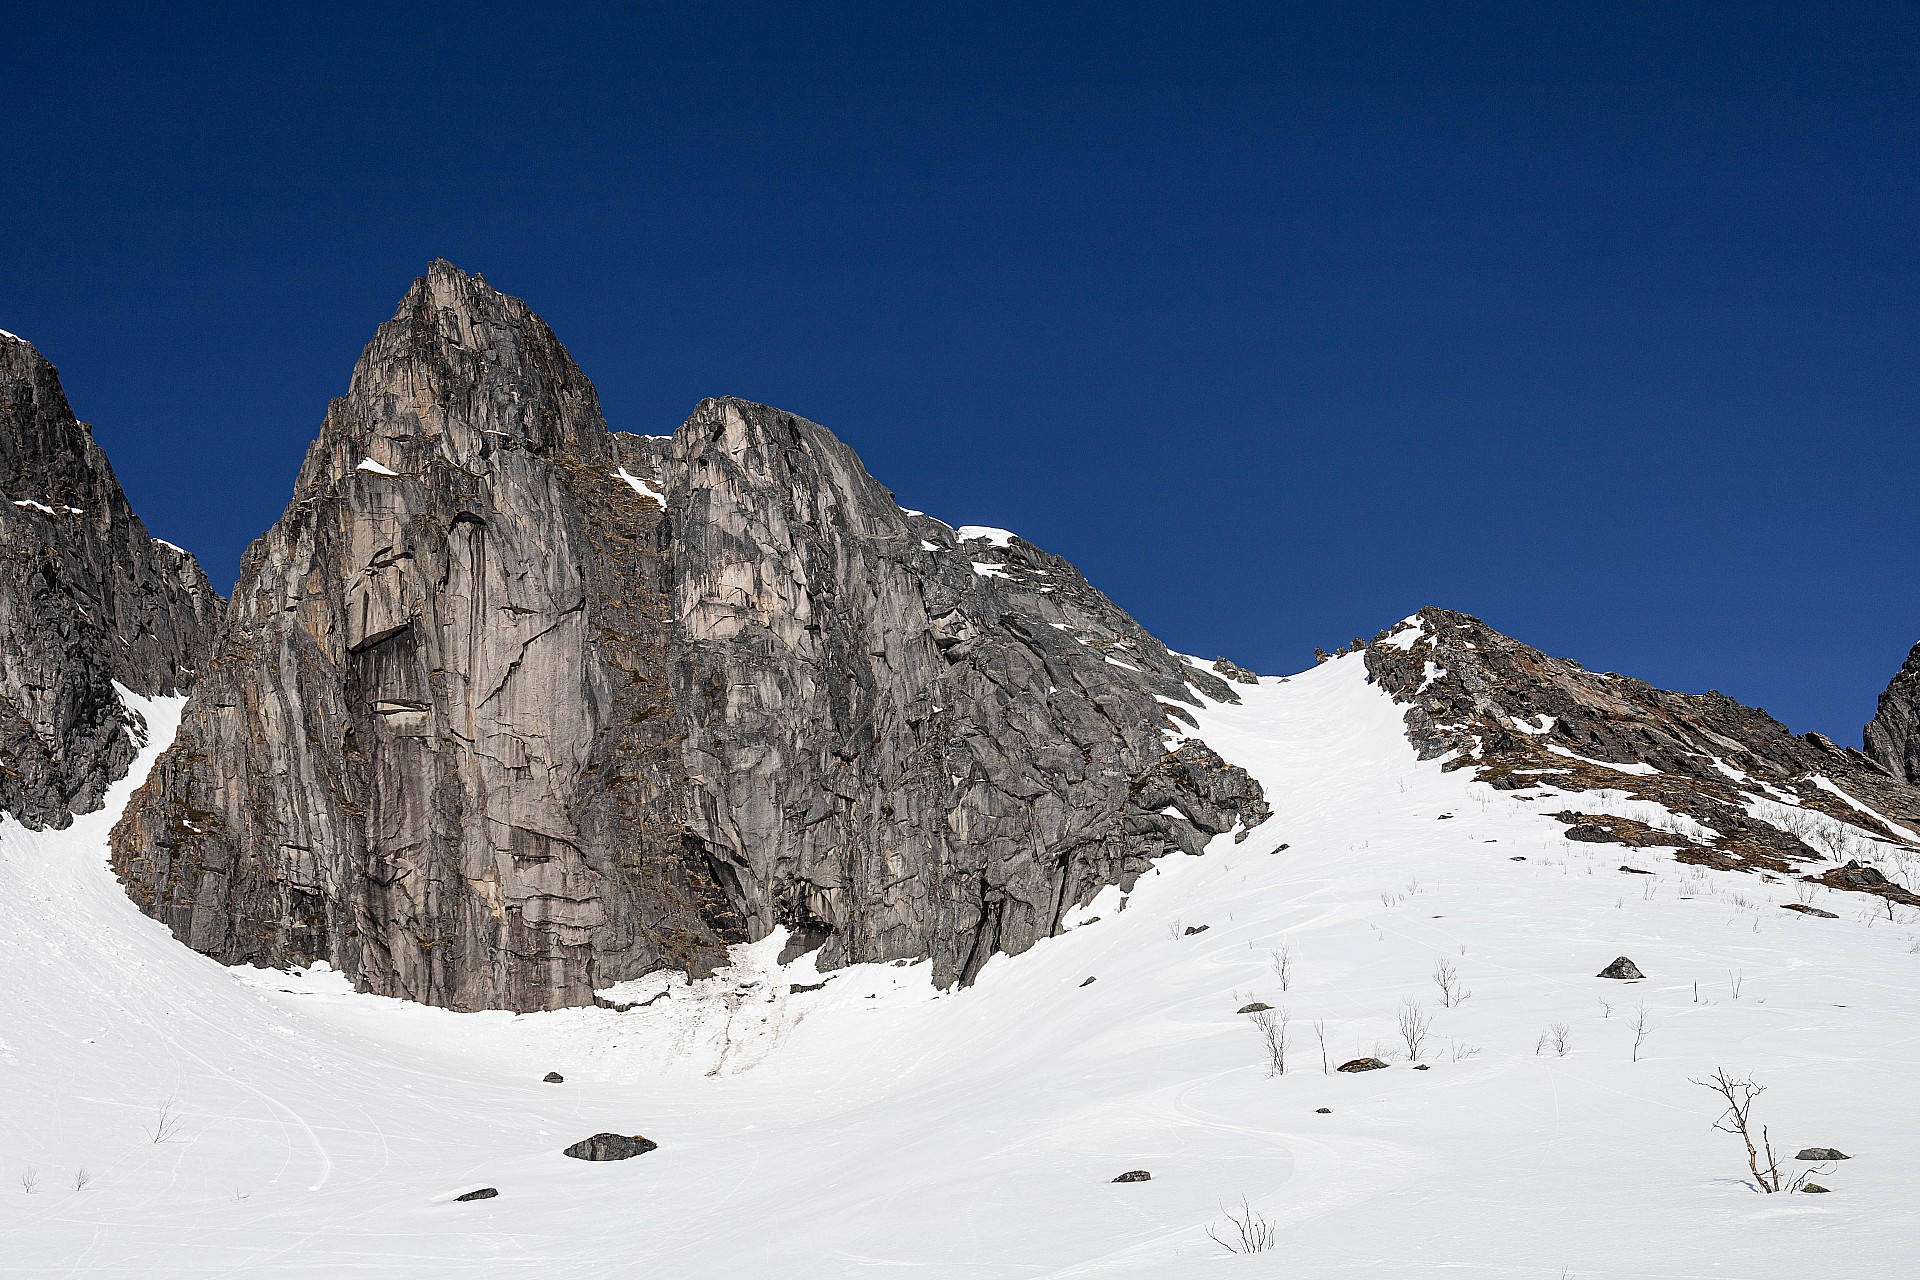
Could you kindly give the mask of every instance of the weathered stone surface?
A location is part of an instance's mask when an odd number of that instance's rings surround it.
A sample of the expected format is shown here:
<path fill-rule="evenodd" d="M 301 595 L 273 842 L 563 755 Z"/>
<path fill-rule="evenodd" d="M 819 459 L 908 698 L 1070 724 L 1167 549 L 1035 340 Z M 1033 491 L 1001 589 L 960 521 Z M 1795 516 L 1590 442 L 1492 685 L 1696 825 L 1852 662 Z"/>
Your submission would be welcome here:
<path fill-rule="evenodd" d="M 191 685 L 218 626 L 223 606 L 192 555 L 149 537 L 86 425 L 75 420 L 53 366 L 28 341 L 0 335 L 0 809 L 30 827 L 66 827 L 73 814 L 98 808 L 110 783 L 124 774 L 146 730 L 113 689 L 115 682 L 144 697 L 183 692 Z"/>
<path fill-rule="evenodd" d="M 1119 1175 L 1111 1180 L 1115 1183 L 1133 1183 L 1151 1180 L 1151 1172 L 1144 1170 L 1132 1170 Z"/>
<path fill-rule="evenodd" d="M 560 1073 L 556 1071 L 550 1071 L 543 1076 L 543 1083 L 557 1084 L 564 1083 L 564 1076 Z"/>
<path fill-rule="evenodd" d="M 1920 643 L 1915 643 L 1902 667 L 1879 697 L 1876 715 L 1864 729 L 1864 750 L 1890 773 L 1910 784 L 1920 785 Z"/>
<path fill-rule="evenodd" d="M 657 1149 L 658 1144 L 640 1135 L 624 1135 L 602 1132 L 568 1146 L 562 1153 L 568 1157 L 588 1161 L 614 1161 L 632 1158 Z"/>
<path fill-rule="evenodd" d="M 1389 1064 L 1375 1057 L 1363 1057 L 1346 1062 L 1334 1069 L 1343 1073 L 1357 1073 L 1387 1068 Z"/>
<path fill-rule="evenodd" d="M 1268 816 L 1258 785 L 1195 739 L 1181 740 L 1180 705 L 1235 697 L 1227 683 L 1171 654 L 1062 560 L 1017 539 L 968 539 L 933 518 L 903 510 L 825 427 L 734 398 L 704 401 L 672 439 L 609 433 L 590 384 L 526 305 L 438 262 L 379 331 L 322 427 L 281 521 L 248 552 L 226 632 L 176 741 L 113 835 L 115 863 L 136 901 L 194 947 L 226 961 L 283 965 L 327 958 L 368 990 L 461 1009 L 590 1004 L 593 990 L 663 966 L 708 973 L 731 944 L 789 929 L 791 953 L 821 947 L 820 967 L 927 956 L 941 984 L 969 980 L 992 953 L 1024 951 L 1107 883 L 1131 884 L 1152 859 Z"/>
<path fill-rule="evenodd" d="M 1809 1147 L 1801 1150 L 1795 1156 L 1795 1160 L 1810 1162 L 1830 1162 L 1846 1160 L 1852 1158 L 1837 1149 L 1829 1147 Z"/>
<path fill-rule="evenodd" d="M 1259 684 L 1259 678 L 1254 672 L 1240 666 L 1224 656 L 1219 656 L 1212 665 L 1212 669 L 1226 679 L 1242 684 L 1255 685 Z"/>
<path fill-rule="evenodd" d="M 1839 918 L 1836 913 L 1799 903 L 1782 904 L 1782 909 L 1820 918 L 1831 919 Z"/>
<path fill-rule="evenodd" d="M 1653 801 L 1678 817 L 1667 830 L 1626 818 L 1565 811 L 1554 814 L 1569 825 L 1568 838 L 1675 850 L 1676 861 L 1717 868 L 1793 875 L 1812 871 L 1811 863 L 1893 854 L 1920 825 L 1920 792 L 1859 751 L 1842 748 L 1818 734 L 1795 735 L 1765 713 L 1713 692 L 1697 695 L 1664 691 L 1626 676 L 1596 673 L 1514 641 L 1468 615 L 1427 607 L 1364 648 L 1369 675 L 1404 706 L 1408 737 L 1423 760 L 1449 755 L 1447 769 L 1472 769 L 1493 787 L 1553 800 L 1563 793 L 1606 791 L 1623 798 Z M 1834 870 L 1821 882 L 1905 901 L 1901 887 Z M 1755 815 L 1758 800 L 1774 803 L 1775 823 Z"/>
<path fill-rule="evenodd" d="M 1595 976 L 1608 979 L 1629 980 L 1643 979 L 1646 975 L 1628 958 L 1622 955 L 1610 963 Z"/>
<path fill-rule="evenodd" d="M 470 1202 L 494 1198 L 499 1195 L 498 1188 L 484 1187 L 463 1194 L 455 1197 L 455 1202 Z"/>

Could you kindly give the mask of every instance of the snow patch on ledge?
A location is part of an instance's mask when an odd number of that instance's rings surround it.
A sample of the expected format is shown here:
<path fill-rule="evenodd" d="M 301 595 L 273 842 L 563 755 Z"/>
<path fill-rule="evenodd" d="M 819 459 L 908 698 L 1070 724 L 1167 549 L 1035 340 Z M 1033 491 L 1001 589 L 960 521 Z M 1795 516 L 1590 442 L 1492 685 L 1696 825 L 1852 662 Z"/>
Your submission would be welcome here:
<path fill-rule="evenodd" d="M 161 546 L 183 555 L 189 555 L 192 554 L 184 548 L 178 545 L 157 537 L 152 537 L 151 541 Z"/>
<path fill-rule="evenodd" d="M 1555 744 L 1547 744 L 1547 750 L 1563 757 L 1580 761 L 1588 764 L 1629 775 L 1647 775 L 1656 774 L 1661 771 L 1644 762 L 1620 763 L 1603 761 L 1583 756 Z"/>
<path fill-rule="evenodd" d="M 633 475 L 622 466 L 613 473 L 641 496 L 649 498 L 665 508 L 665 499 L 662 493 L 654 489 L 641 479 Z"/>
<path fill-rule="evenodd" d="M 1005 572 L 1001 565 L 983 562 L 971 562 L 973 570 L 978 576 L 1011 580 L 1011 576 Z"/>
<path fill-rule="evenodd" d="M 985 541 L 996 547 L 1006 548 L 1016 535 L 1007 530 L 994 527 L 967 525 L 956 528 L 956 534 L 961 541 Z"/>
<path fill-rule="evenodd" d="M 1425 636 L 1424 621 L 1416 614 L 1402 620 L 1393 632 L 1381 644 L 1404 651 L 1408 651 Z"/>
<path fill-rule="evenodd" d="M 397 477 L 399 473 L 387 467 L 368 457 L 361 460 L 357 465 L 356 470 L 363 471 L 386 477 Z"/>

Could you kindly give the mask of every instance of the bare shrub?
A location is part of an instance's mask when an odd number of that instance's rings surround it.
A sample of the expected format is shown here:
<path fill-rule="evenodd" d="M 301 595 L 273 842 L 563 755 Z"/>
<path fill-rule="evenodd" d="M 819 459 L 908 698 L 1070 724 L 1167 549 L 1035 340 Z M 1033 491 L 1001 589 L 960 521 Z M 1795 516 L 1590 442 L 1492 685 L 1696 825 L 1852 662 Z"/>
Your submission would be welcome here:
<path fill-rule="evenodd" d="M 1409 997 L 1404 1003 L 1397 1017 L 1397 1029 L 1406 1049 L 1409 1061 L 1417 1062 L 1431 1025 L 1431 1018 L 1424 1013 L 1417 1001 Z"/>
<path fill-rule="evenodd" d="M 1270 952 L 1271 964 L 1283 992 L 1289 990 L 1293 956 L 1291 945 L 1283 945 Z"/>
<path fill-rule="evenodd" d="M 1564 1057 L 1570 1052 L 1572 1043 L 1570 1028 L 1566 1023 L 1554 1023 L 1541 1032 L 1536 1042 L 1536 1056 L 1542 1056 L 1549 1048 L 1558 1056 Z"/>
<path fill-rule="evenodd" d="M 1651 1017 L 1643 1002 L 1638 1006 L 1634 1023 L 1634 1036 L 1631 1061 L 1637 1062 L 1640 1050 L 1651 1032 Z"/>
<path fill-rule="evenodd" d="M 74 1177 L 74 1190 L 79 1191 L 85 1190 L 93 1180 L 93 1175 L 83 1166 L 76 1170 Z"/>
<path fill-rule="evenodd" d="M 28 1167 L 20 1174 L 19 1181 L 24 1193 L 30 1195 L 35 1193 L 38 1187 L 39 1177 L 37 1170 Z"/>
<path fill-rule="evenodd" d="M 1289 1019 L 1287 1008 L 1258 1010 L 1250 1015 L 1254 1025 L 1261 1035 L 1266 1053 L 1270 1077 L 1285 1075 Z"/>
<path fill-rule="evenodd" d="M 1449 1055 L 1452 1062 L 1457 1063 L 1477 1056 L 1480 1051 L 1478 1047 L 1455 1040 L 1449 1039 Z"/>
<path fill-rule="evenodd" d="M 1722 1067 L 1708 1080 L 1695 1080 L 1691 1082 L 1714 1091 L 1725 1102 L 1725 1109 L 1713 1126 L 1716 1130 L 1738 1136 L 1745 1146 L 1750 1170 L 1759 1189 L 1769 1194 L 1783 1191 L 1782 1175 L 1765 1126 L 1761 1126 L 1761 1134 L 1757 1144 L 1751 1132 L 1753 1123 L 1752 1110 L 1757 1098 L 1767 1089 L 1750 1078 L 1733 1078 Z"/>
<path fill-rule="evenodd" d="M 1327 1046 L 1325 1020 L 1315 1020 L 1313 1025 L 1319 1044 L 1323 1067 L 1323 1075 L 1330 1075 L 1331 1071 Z"/>
<path fill-rule="evenodd" d="M 1732 995 L 1735 1000 L 1739 1000 L 1744 980 L 1743 972 L 1739 973 L 1729 971 L 1729 982 Z"/>
<path fill-rule="evenodd" d="M 1471 997 L 1471 991 L 1465 988 L 1461 982 L 1458 968 L 1450 961 L 1443 958 L 1437 961 L 1431 977 L 1441 993 L 1443 1007 L 1451 1008 Z"/>
<path fill-rule="evenodd" d="M 178 1140 L 183 1119 L 175 1113 L 176 1099 L 170 1098 L 158 1105 L 154 1126 L 146 1130 L 153 1145 L 157 1145 Z"/>
<path fill-rule="evenodd" d="M 1270 1220 L 1251 1208 L 1249 1202 L 1243 1196 L 1241 1212 L 1237 1214 L 1223 1206 L 1222 1210 L 1231 1225 L 1225 1228 L 1207 1227 L 1207 1235 L 1228 1252 L 1236 1254 L 1266 1252 L 1277 1244 L 1277 1228 Z"/>

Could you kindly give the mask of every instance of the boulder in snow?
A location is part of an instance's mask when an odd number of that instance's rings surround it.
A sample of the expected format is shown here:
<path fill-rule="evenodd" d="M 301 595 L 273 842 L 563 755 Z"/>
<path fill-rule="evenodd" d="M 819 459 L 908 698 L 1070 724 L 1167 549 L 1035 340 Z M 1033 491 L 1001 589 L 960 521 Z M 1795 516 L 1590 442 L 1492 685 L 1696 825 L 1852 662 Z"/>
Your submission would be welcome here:
<path fill-rule="evenodd" d="M 483 1187 L 455 1197 L 456 1202 L 468 1202 L 494 1198 L 499 1195 L 497 1188 L 489 1187 Z"/>
<path fill-rule="evenodd" d="M 1381 1069 L 1385 1069 L 1389 1064 L 1377 1058 L 1371 1057 L 1365 1057 L 1345 1062 L 1335 1070 L 1345 1073 L 1354 1073 Z"/>
<path fill-rule="evenodd" d="M 562 1154 L 572 1158 L 590 1161 L 604 1161 L 623 1160 L 644 1154 L 657 1148 L 658 1144 L 640 1135 L 625 1135 L 603 1132 L 570 1145 Z"/>
<path fill-rule="evenodd" d="M 1145 1170 L 1134 1170 L 1123 1173 L 1111 1180 L 1116 1183 L 1131 1183 L 1148 1181 L 1152 1178 L 1150 1172 Z"/>
<path fill-rule="evenodd" d="M 1846 1160 L 1852 1158 L 1837 1149 L 1829 1148 L 1810 1147 L 1801 1150 L 1794 1159 L 1809 1162 L 1828 1162 Z"/>
<path fill-rule="evenodd" d="M 1596 976 L 1601 978 L 1627 980 L 1641 979 L 1646 976 L 1628 957 L 1619 956 Z"/>
<path fill-rule="evenodd" d="M 555 1071 L 549 1071 L 543 1078 L 543 1083 L 557 1084 L 564 1083 L 564 1075 Z"/>

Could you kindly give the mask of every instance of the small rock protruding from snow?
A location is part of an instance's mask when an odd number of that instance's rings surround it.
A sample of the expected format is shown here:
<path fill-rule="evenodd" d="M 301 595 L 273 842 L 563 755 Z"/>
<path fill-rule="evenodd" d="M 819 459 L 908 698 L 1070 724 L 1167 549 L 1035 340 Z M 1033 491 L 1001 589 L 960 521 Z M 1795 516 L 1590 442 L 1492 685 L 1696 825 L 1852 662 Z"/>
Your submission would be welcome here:
<path fill-rule="evenodd" d="M 1382 1069 L 1386 1069 L 1389 1064 L 1375 1057 L 1363 1057 L 1346 1062 L 1337 1067 L 1336 1071 L 1344 1073 L 1356 1073 Z"/>
<path fill-rule="evenodd" d="M 1325 1107 L 1318 1107 L 1315 1112 L 1317 1114 L 1332 1114 L 1331 1108 Z"/>
<path fill-rule="evenodd" d="M 1810 1147 L 1802 1149 L 1795 1157 L 1796 1160 L 1819 1163 L 1846 1160 L 1852 1158 L 1837 1149 L 1829 1147 Z"/>
<path fill-rule="evenodd" d="M 1643 979 L 1646 975 L 1628 958 L 1621 955 L 1596 975 L 1601 978 L 1625 980 Z"/>
<path fill-rule="evenodd" d="M 1079 985 L 1083 988 L 1094 983 L 1098 979 L 1094 976 L 1089 976 Z"/>
<path fill-rule="evenodd" d="M 1259 685 L 1259 677 L 1251 671 L 1240 666 L 1224 656 L 1219 656 L 1212 665 L 1212 669 L 1227 679 L 1241 684 Z"/>
<path fill-rule="evenodd" d="M 483 1187 L 455 1197 L 455 1202 L 470 1202 L 494 1198 L 499 1195 L 498 1189 L 493 1187 Z"/>
<path fill-rule="evenodd" d="M 1184 936 L 1192 936 L 1207 931 L 1211 926 L 1202 924 L 1188 927 L 1184 930 Z"/>
<path fill-rule="evenodd" d="M 1246 1014 L 1269 1010 L 1273 1007 L 1261 1001 L 1253 1001 L 1243 1006 L 1235 1012 L 1239 1014 Z"/>
<path fill-rule="evenodd" d="M 1134 1183 L 1147 1181 L 1151 1179 L 1151 1172 L 1144 1170 L 1134 1170 L 1123 1173 L 1111 1180 L 1115 1183 Z"/>
<path fill-rule="evenodd" d="M 543 1083 L 556 1084 L 564 1083 L 564 1076 L 560 1073 L 556 1071 L 549 1071 L 543 1078 Z"/>
<path fill-rule="evenodd" d="M 1837 913 L 1795 902 L 1791 903 L 1781 904 L 1783 909 L 1806 915 L 1828 919 L 1838 919 Z"/>
<path fill-rule="evenodd" d="M 611 1161 L 629 1159 L 657 1149 L 658 1144 L 640 1135 L 625 1135 L 603 1132 L 570 1145 L 563 1152 L 564 1156 L 587 1161 Z"/>

